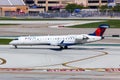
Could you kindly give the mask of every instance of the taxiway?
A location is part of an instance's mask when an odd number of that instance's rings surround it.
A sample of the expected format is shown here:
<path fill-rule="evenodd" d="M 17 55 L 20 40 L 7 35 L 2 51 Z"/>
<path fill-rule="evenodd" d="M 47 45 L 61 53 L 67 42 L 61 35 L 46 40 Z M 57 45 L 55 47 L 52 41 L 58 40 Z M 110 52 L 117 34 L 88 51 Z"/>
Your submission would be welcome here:
<path fill-rule="evenodd" d="M 119 80 L 120 78 L 119 67 L 120 69 L 120 62 L 119 64 L 120 58 L 119 59 L 120 53 L 120 46 L 96 46 L 85 45 L 79 46 L 81 45 L 75 46 L 68 47 L 70 48 L 66 50 L 61 50 L 57 49 L 60 47 L 50 46 L 19 46 L 18 49 L 13 49 L 15 48 L 9 45 L 0 45 L 0 79 L 5 80 L 10 80 L 8 79 L 17 80 L 23 79 L 21 80 L 38 80 L 42 79 L 43 80 L 74 80 L 88 80 L 92 79 L 101 80 L 105 79 L 106 80 L 114 79 L 115 80 Z"/>
<path fill-rule="evenodd" d="M 3 68 L 26 68 L 43 69 L 48 69 L 57 68 L 61 69 L 66 68 L 107 68 L 119 68 L 120 66 L 120 62 L 119 64 L 120 58 L 119 59 L 120 52 L 120 46 L 113 46 L 115 47 L 109 46 L 83 46 L 77 45 L 79 46 L 72 46 L 68 48 L 70 49 L 63 50 L 59 50 L 59 47 L 53 46 L 19 46 L 18 49 L 13 49 L 15 48 L 9 45 L 0 45 L 0 57 L 1 63 L 0 67 Z"/>

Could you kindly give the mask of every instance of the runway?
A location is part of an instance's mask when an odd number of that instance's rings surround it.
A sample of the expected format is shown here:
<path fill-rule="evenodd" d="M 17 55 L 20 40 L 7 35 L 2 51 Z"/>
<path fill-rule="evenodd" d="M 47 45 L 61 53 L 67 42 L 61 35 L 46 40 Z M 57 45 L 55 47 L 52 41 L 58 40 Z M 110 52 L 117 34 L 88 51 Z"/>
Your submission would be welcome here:
<path fill-rule="evenodd" d="M 120 46 L 98 46 L 82 45 L 72 46 L 65 50 L 59 50 L 59 47 L 53 46 L 19 46 L 18 49 L 14 49 L 12 46 L 8 45 L 0 45 L 0 78 L 3 80 L 11 79 L 14 80 L 18 80 L 22 79 L 23 80 L 54 80 L 74 80 L 92 80 L 93 78 L 97 80 L 104 80 L 102 79 L 108 80 L 106 79 L 111 80 L 109 79 L 119 80 L 120 78 L 120 57 L 119 59 L 120 53 Z M 8 76 L 6 79 L 5 76 Z M 86 77 L 87 75 L 87 79 Z"/>

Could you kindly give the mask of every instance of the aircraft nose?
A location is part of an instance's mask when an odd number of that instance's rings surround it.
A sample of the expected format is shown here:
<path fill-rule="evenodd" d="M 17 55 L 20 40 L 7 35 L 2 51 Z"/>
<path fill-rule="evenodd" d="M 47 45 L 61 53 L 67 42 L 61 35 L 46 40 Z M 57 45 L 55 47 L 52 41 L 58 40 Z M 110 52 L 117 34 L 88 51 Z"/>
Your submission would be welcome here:
<path fill-rule="evenodd" d="M 13 42 L 14 41 L 12 41 L 8 43 L 10 44 L 11 46 Z"/>
<path fill-rule="evenodd" d="M 9 42 L 10 45 L 16 44 L 15 43 L 14 39 L 13 41 Z"/>

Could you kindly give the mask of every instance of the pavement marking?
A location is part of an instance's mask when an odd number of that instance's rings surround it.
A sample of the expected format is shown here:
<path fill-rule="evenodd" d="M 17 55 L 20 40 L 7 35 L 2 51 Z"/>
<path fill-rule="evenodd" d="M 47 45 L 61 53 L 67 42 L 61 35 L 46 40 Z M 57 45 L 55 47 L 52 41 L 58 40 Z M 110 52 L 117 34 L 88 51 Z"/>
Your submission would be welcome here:
<path fill-rule="evenodd" d="M 0 58 L 0 65 L 6 64 L 7 62 L 4 58 Z"/>
<path fill-rule="evenodd" d="M 77 69 L 81 67 L 70 66 L 69 64 L 71 63 L 78 62 L 90 59 L 98 57 L 104 56 L 110 53 L 102 51 L 97 51 L 103 53 L 98 55 L 97 55 L 85 58 L 77 60 L 66 62 L 62 64 L 63 66 L 73 68 Z"/>
<path fill-rule="evenodd" d="M 65 67 L 67 67 L 73 69 L 80 69 L 80 67 L 70 66 L 69 64 L 71 63 L 78 62 L 86 60 L 91 59 L 98 57 L 104 56 L 110 54 L 108 52 L 102 51 L 98 51 L 96 52 L 101 52 L 101 54 L 93 56 L 88 57 L 86 58 L 74 60 L 62 63 L 56 64 L 47 65 L 41 66 L 32 67 L 32 69 L 35 68 L 40 69 L 40 68 L 44 67 L 42 68 L 46 67 L 57 66 L 61 65 Z M 92 70 L 88 68 L 87 70 Z M 48 69 L 47 67 L 46 69 Z M 39 68 L 37 68 L 37 67 L 38 67 Z M 97 70 L 98 70 L 98 69 L 97 68 Z"/>

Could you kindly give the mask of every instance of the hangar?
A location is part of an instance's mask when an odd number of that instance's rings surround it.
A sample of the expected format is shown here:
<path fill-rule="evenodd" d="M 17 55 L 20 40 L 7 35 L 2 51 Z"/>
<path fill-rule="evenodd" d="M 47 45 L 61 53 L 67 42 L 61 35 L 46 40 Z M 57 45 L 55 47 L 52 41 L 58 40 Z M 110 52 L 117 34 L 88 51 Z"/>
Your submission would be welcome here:
<path fill-rule="evenodd" d="M 28 8 L 25 4 L 23 0 L 0 0 L 0 16 L 2 16 L 14 14 L 20 14 L 23 13 L 21 14 L 26 13 L 28 12 Z"/>

